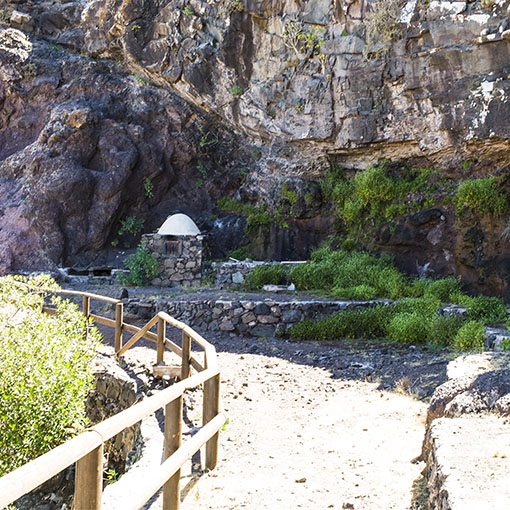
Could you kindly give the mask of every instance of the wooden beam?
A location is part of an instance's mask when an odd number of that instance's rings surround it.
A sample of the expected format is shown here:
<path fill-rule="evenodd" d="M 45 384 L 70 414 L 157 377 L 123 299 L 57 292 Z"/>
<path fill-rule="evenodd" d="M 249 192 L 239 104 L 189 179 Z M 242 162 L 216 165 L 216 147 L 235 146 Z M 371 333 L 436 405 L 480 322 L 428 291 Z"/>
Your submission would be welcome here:
<path fill-rule="evenodd" d="M 223 414 L 219 414 L 210 422 L 199 430 L 193 437 L 189 439 L 170 457 L 158 466 L 145 469 L 140 471 L 139 475 L 140 483 L 135 494 L 126 495 L 125 499 L 119 502 L 118 508 L 124 510 L 139 510 L 166 482 L 198 449 L 224 425 L 226 419 Z"/>
<path fill-rule="evenodd" d="M 102 477 L 103 469 L 103 443 L 101 445 L 80 459 L 76 464 L 74 502 L 73 503 L 74 510 L 101 510 L 101 502 L 103 483 Z"/>
<path fill-rule="evenodd" d="M 123 303 L 121 302 L 116 304 L 115 313 L 115 323 L 114 328 L 115 326 L 114 349 L 117 354 L 122 348 L 122 341 L 123 319 Z"/>
<path fill-rule="evenodd" d="M 165 410 L 164 447 L 164 460 L 169 458 L 181 447 L 182 437 L 183 395 L 166 405 Z M 180 467 L 163 486 L 163 501 L 162 510 L 179 510 L 180 504 L 180 480 L 181 472 Z"/>
<path fill-rule="evenodd" d="M 205 425 L 211 421 L 219 413 L 220 401 L 220 377 L 219 374 L 204 382 L 203 407 L 203 424 Z M 212 470 L 216 467 L 218 458 L 218 453 L 219 433 L 217 433 L 206 443 L 206 456 L 205 465 L 206 469 Z"/>
<path fill-rule="evenodd" d="M 157 337 L 157 355 L 156 364 L 160 365 L 159 364 L 164 362 L 165 343 L 166 329 L 166 323 L 162 318 L 158 316 Z"/>
<path fill-rule="evenodd" d="M 150 328 L 154 326 L 159 319 L 158 315 L 156 315 L 126 343 L 116 354 L 116 358 L 123 354 L 148 332 Z"/>
<path fill-rule="evenodd" d="M 102 324 L 111 327 L 115 327 L 115 321 L 111 319 L 97 315 L 90 313 L 89 316 L 95 323 Z"/>
<path fill-rule="evenodd" d="M 190 363 L 191 359 L 191 338 L 183 330 L 182 335 L 182 355 L 181 376 L 181 380 L 188 378 L 191 374 L 191 367 Z"/>

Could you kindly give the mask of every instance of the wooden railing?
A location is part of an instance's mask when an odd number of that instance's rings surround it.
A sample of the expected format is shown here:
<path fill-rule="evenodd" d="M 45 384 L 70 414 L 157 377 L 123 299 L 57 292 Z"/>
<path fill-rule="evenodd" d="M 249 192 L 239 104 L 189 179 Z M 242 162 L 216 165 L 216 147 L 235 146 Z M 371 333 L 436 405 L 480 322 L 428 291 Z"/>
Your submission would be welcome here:
<path fill-rule="evenodd" d="M 163 407 L 165 408 L 164 443 L 164 462 L 157 466 L 139 471 L 139 490 L 134 498 L 132 494 L 117 506 L 118 510 L 134 510 L 140 508 L 163 486 L 163 510 L 178 510 L 180 503 L 180 469 L 205 443 L 205 469 L 213 469 L 217 465 L 219 432 L 227 419 L 220 410 L 220 375 L 215 348 L 190 327 L 163 312 L 159 312 L 142 328 L 124 323 L 122 302 L 111 298 L 77 291 L 61 290 L 62 294 L 81 296 L 83 313 L 98 323 L 115 328 L 115 352 L 117 357 L 122 355 L 142 337 L 157 342 L 156 363 L 163 362 L 166 347 L 181 357 L 181 381 L 90 428 L 59 446 L 0 478 L 0 510 L 76 462 L 74 510 L 100 510 L 103 485 L 103 443 Z M 183 393 L 188 389 L 195 388 L 203 383 L 203 427 L 182 445 Z M 115 320 L 90 313 L 90 299 L 95 299 L 115 305 Z M 182 347 L 166 338 L 166 325 L 175 327 L 182 331 Z M 192 355 L 192 340 L 204 351 L 203 364 Z M 123 346 L 122 339 L 124 331 L 133 333 L 132 338 Z M 43 310 L 50 314 L 57 313 L 56 309 L 44 306 Z M 149 331 L 157 324 L 157 334 Z M 197 374 L 191 375 L 191 367 L 197 370 Z"/>

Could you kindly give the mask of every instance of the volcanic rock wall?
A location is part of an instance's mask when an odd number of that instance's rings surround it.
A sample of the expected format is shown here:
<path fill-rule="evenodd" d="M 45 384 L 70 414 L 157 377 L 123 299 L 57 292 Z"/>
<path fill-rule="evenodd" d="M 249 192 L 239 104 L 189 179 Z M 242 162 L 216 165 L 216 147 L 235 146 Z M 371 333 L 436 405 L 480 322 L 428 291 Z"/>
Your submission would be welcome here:
<path fill-rule="evenodd" d="M 375 0 L 336 0 L 280 1 L 238 0 L 204 1 L 194 0 L 84 0 L 71 2 L 33 1 L 4 2 L 0 10 L 0 180 L 2 220 L 0 265 L 4 271 L 89 260 L 109 246 L 121 218 L 131 213 L 146 218 L 146 230 L 155 227 L 165 215 L 178 209 L 193 215 L 214 232 L 215 226 L 207 221 L 219 197 L 233 195 L 241 201 L 280 207 L 282 181 L 309 198 L 294 205 L 292 217 L 273 227 L 264 240 L 265 253 L 276 257 L 301 257 L 337 227 L 322 203 L 318 182 L 332 164 L 358 170 L 386 159 L 406 168 L 432 166 L 449 176 L 460 177 L 463 163 L 469 162 L 469 177 L 506 173 L 509 156 L 509 56 L 508 1 L 382 1 L 396 10 L 384 12 Z M 499 238 L 506 227 L 506 218 L 488 219 L 475 215 L 459 223 L 453 207 L 440 210 L 442 237 L 435 234 L 441 225 L 435 220 L 415 225 L 404 217 L 405 237 L 368 243 L 372 247 L 402 255 L 401 265 L 414 268 L 419 254 L 425 253 L 436 273 L 459 272 L 479 289 L 505 293 L 510 246 Z M 153 197 L 143 193 L 144 178 L 154 183 Z M 374 12 L 390 16 L 382 25 Z M 232 235 L 242 236 L 241 226 Z M 474 227 L 477 235 L 466 234 Z"/>

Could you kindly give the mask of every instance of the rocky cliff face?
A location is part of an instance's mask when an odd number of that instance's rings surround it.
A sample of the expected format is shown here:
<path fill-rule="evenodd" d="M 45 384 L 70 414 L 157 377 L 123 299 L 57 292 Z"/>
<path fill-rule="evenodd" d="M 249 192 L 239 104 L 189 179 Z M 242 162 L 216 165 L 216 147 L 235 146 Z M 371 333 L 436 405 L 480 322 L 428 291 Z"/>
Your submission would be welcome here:
<path fill-rule="evenodd" d="M 395 168 L 433 166 L 452 179 L 505 174 L 509 160 L 509 58 L 508 1 L 445 2 L 352 0 L 264 1 L 250 0 L 197 1 L 83 0 L 71 2 L 7 2 L 0 9 L 0 107 L 0 184 L 2 191 L 1 263 L 4 269 L 86 260 L 110 244 L 119 220 L 128 213 L 146 217 L 146 226 L 154 227 L 164 215 L 180 209 L 206 220 L 219 197 L 234 194 L 243 203 L 264 203 L 285 219 L 261 236 L 257 245 L 275 256 L 306 256 L 310 246 L 336 230 L 317 183 L 332 164 L 355 170 L 389 159 Z M 463 274 L 477 288 L 505 292 L 510 245 L 499 237 L 506 227 L 505 218 L 486 218 L 473 211 L 469 218 L 458 218 L 452 205 L 435 204 L 440 213 L 425 221 L 403 217 L 390 227 L 391 236 L 381 231 L 367 245 L 398 254 L 402 264 L 411 269 L 428 262 L 437 271 Z M 154 183 L 154 197 L 144 196 L 143 183 L 146 177 Z"/>

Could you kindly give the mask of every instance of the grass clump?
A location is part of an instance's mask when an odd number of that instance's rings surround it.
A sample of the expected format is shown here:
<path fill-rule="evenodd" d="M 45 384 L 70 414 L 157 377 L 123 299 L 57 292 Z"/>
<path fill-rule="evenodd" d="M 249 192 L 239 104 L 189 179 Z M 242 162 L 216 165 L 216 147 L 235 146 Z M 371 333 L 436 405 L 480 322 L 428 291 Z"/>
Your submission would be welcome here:
<path fill-rule="evenodd" d="M 55 316 L 42 313 L 46 290 L 56 291 L 60 287 L 50 278 L 43 275 L 29 280 L 19 277 L 4 277 L 0 279 L 0 476 L 55 447 L 83 429 L 86 423 L 85 400 L 93 381 L 92 361 L 99 338 L 98 330 L 90 327 L 76 306 L 55 296 L 46 298 L 59 310 Z M 40 291 L 30 292 L 25 284 L 34 287 Z"/>
<path fill-rule="evenodd" d="M 333 251 L 329 246 L 324 246 L 313 252 L 310 262 L 294 267 L 290 273 L 290 279 L 299 290 L 320 290 L 338 298 L 373 299 L 377 297 L 386 297 L 395 299 L 404 295 L 407 284 L 407 278 L 394 267 L 391 259 L 387 257 L 377 257 L 367 253 L 339 251 Z"/>
<path fill-rule="evenodd" d="M 262 289 L 264 285 L 277 285 L 284 284 L 287 280 L 287 273 L 284 267 L 279 264 L 273 264 L 269 265 L 262 265 L 256 266 L 252 272 L 247 276 L 243 285 L 245 289 L 250 291 Z"/>
<path fill-rule="evenodd" d="M 499 188 L 497 179 L 494 177 L 488 177 L 477 179 L 469 179 L 460 183 L 455 199 L 457 213 L 460 214 L 466 207 L 480 213 L 486 213 L 496 215 L 500 215 L 509 210 L 508 202 L 508 198 Z"/>
<path fill-rule="evenodd" d="M 479 351 L 483 351 L 485 346 L 484 341 L 485 328 L 482 321 L 469 321 L 460 328 L 454 338 L 454 345 L 457 350 L 464 351 L 468 350 Z"/>

